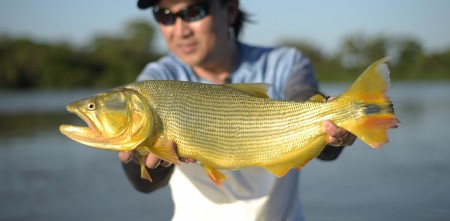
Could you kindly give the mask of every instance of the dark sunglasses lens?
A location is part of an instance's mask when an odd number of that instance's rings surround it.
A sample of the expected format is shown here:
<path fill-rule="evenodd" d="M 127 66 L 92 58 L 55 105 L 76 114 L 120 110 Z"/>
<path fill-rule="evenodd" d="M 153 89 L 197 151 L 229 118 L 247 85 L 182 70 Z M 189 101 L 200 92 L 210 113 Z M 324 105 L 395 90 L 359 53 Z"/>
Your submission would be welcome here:
<path fill-rule="evenodd" d="M 174 24 L 175 20 L 175 15 L 171 13 L 166 10 L 160 9 L 158 9 L 154 11 L 154 16 L 156 20 L 160 23 L 164 25 L 169 25 Z"/>
<path fill-rule="evenodd" d="M 191 7 L 190 7 L 183 11 L 182 18 L 187 21 L 195 21 L 199 20 L 203 18 L 207 15 L 207 9 L 206 5 L 196 5 Z"/>
<path fill-rule="evenodd" d="M 175 23 L 176 19 L 177 16 L 188 22 L 200 20 L 209 14 L 209 5 L 206 3 L 200 3 L 191 6 L 175 14 L 166 9 L 158 8 L 154 8 L 153 13 L 155 18 L 160 24 L 167 25 L 172 25 Z"/>

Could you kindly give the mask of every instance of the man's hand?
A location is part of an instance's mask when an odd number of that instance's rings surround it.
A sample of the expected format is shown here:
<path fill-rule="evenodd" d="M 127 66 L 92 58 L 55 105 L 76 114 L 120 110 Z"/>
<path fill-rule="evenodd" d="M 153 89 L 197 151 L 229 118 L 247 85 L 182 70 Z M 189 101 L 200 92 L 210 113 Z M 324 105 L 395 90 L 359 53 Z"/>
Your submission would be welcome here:
<path fill-rule="evenodd" d="M 323 127 L 328 136 L 327 139 L 327 145 L 339 147 L 337 146 L 351 146 L 355 141 L 357 137 L 348 131 L 342 128 L 340 128 L 330 121 L 327 121 L 323 122 Z"/>
<path fill-rule="evenodd" d="M 328 136 L 327 139 L 327 145 L 332 146 L 338 147 L 347 146 L 351 146 L 355 141 L 357 137 L 348 131 L 335 125 L 333 122 L 329 121 L 324 121 L 322 125 L 324 129 Z M 336 98 L 331 96 L 327 98 L 327 101 L 330 101 Z"/>
<path fill-rule="evenodd" d="M 146 167 L 153 169 L 157 168 L 159 166 L 165 167 L 169 167 L 172 163 L 162 160 L 153 154 L 149 153 L 145 160 Z M 128 151 L 130 152 L 119 152 L 118 156 L 122 163 L 128 163 L 133 160 L 134 155 L 132 151 Z M 191 158 L 187 158 L 179 157 L 180 161 L 186 163 L 194 163 L 197 161 Z M 175 143 L 175 142 L 172 142 L 172 146 L 176 151 L 177 147 Z"/>

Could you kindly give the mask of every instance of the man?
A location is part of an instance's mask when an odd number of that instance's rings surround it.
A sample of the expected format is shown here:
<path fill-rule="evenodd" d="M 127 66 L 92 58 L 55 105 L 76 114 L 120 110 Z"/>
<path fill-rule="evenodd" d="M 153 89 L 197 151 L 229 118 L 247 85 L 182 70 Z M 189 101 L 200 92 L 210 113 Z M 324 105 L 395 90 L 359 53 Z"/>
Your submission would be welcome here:
<path fill-rule="evenodd" d="M 154 16 L 171 53 L 155 62 L 148 64 L 137 80 L 171 80 L 192 81 L 217 84 L 232 83 L 268 83 L 272 85 L 269 95 L 274 99 L 297 100 L 305 100 L 319 92 L 313 71 L 308 59 L 293 48 L 266 48 L 250 46 L 239 42 L 238 38 L 247 16 L 239 7 L 239 0 L 211 0 L 207 1 L 191 0 L 138 0 L 138 7 L 142 9 L 152 8 Z M 153 183 L 141 179 L 138 164 L 132 160 L 133 153 L 118 153 L 127 175 L 133 185 L 142 192 L 150 192 L 170 183 L 175 209 L 173 220 L 302 220 L 301 208 L 298 193 L 298 170 L 291 170 L 285 177 L 279 178 L 261 168 L 251 168 L 234 171 L 222 171 L 228 178 L 219 189 L 205 174 L 200 165 L 192 164 L 196 159 L 180 159 L 187 164 L 174 166 L 157 158 L 151 154 L 146 158 L 146 164 L 153 179 Z M 328 135 L 328 145 L 319 158 L 327 160 L 335 159 L 340 153 L 343 147 L 352 144 L 357 137 L 326 120 L 323 126 Z M 175 142 L 172 147 L 177 148 Z"/>

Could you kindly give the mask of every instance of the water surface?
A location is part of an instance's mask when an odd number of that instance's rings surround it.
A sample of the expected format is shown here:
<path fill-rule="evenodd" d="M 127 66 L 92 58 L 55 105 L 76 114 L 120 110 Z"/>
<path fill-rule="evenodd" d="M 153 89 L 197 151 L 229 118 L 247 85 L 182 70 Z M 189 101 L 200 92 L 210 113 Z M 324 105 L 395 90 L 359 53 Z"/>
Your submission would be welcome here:
<path fill-rule="evenodd" d="M 123 173 L 115 152 L 98 150 L 84 146 L 70 140 L 59 133 L 58 128 L 60 124 L 81 122 L 76 117 L 66 114 L 64 106 L 71 101 L 92 94 L 93 90 L 79 90 L 75 91 L 54 91 L 0 92 L 0 220 L 129 220 L 170 220 L 173 208 L 168 187 L 151 194 L 138 193 L 129 184 Z M 350 221 L 355 220 L 450 220 L 450 159 L 450 82 L 442 83 L 396 83 L 390 94 L 394 102 L 397 114 L 402 123 L 398 129 L 389 132 L 391 142 L 379 150 L 373 150 L 358 140 L 352 147 L 346 148 L 338 160 L 331 162 L 314 160 L 302 170 L 301 181 L 301 198 L 306 219 L 314 221 L 320 220 Z M 349 85 L 333 84 L 325 84 L 321 86 L 326 93 L 337 95 Z"/>

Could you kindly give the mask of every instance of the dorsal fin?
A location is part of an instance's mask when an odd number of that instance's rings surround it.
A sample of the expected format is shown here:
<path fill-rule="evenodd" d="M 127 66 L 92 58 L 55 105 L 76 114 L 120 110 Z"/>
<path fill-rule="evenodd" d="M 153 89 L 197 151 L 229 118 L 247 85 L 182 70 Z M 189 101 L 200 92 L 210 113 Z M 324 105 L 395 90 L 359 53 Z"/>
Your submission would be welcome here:
<path fill-rule="evenodd" d="M 271 85 L 270 84 L 262 83 L 251 83 L 249 84 L 224 84 L 223 86 L 229 87 L 243 92 L 248 94 L 252 96 L 260 97 L 265 98 L 269 98 L 268 94 L 267 93 Z"/>
<path fill-rule="evenodd" d="M 318 102 L 325 102 L 326 100 L 326 99 L 323 95 L 319 94 L 317 94 L 309 98 L 309 101 Z"/>

